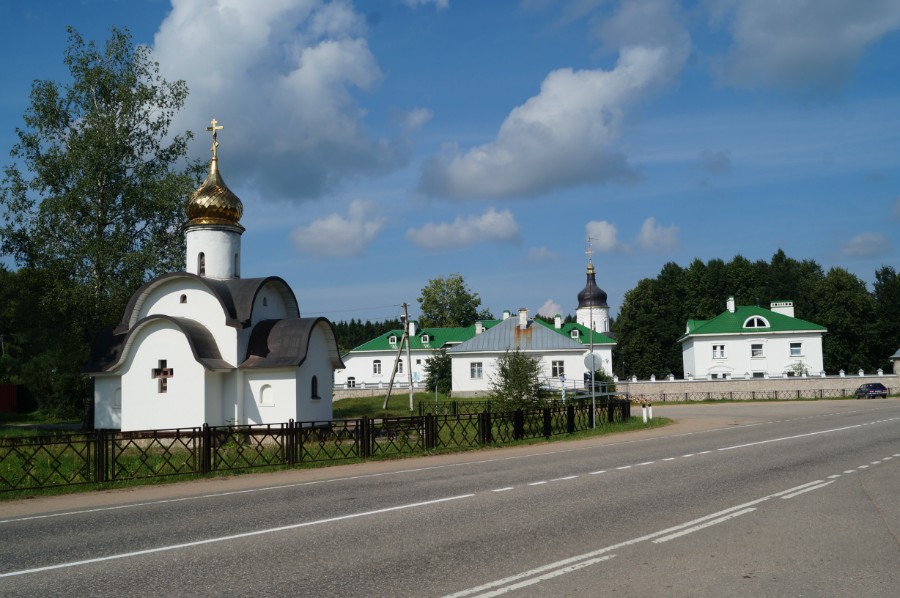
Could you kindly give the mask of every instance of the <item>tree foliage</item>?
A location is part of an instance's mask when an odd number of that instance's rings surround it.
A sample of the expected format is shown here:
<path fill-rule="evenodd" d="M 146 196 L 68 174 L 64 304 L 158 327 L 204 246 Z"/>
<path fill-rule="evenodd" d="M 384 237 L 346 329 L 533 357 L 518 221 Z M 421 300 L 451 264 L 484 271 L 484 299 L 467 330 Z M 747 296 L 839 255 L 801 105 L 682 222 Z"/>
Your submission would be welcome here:
<path fill-rule="evenodd" d="M 420 305 L 420 324 L 424 327 L 464 327 L 472 325 L 479 319 L 491 319 L 491 313 L 485 310 L 479 311 L 481 301 L 477 293 L 467 287 L 462 276 L 457 273 L 431 279 L 421 291 L 421 295 L 417 299 Z"/>
<path fill-rule="evenodd" d="M 533 406 L 543 400 L 544 394 L 542 383 L 542 370 L 538 360 L 517 349 L 513 351 L 508 350 L 498 359 L 496 372 L 489 381 L 489 386 L 493 399 L 501 404 L 503 409 L 518 409 Z"/>
<path fill-rule="evenodd" d="M 436 389 L 439 393 L 449 397 L 452 389 L 452 363 L 451 358 L 444 347 L 433 352 L 431 357 L 426 361 L 424 367 L 426 376 L 425 381 L 426 388 L 431 389 Z"/>
<path fill-rule="evenodd" d="M 182 107 L 188 92 L 184 81 L 170 83 L 162 79 L 147 47 L 135 47 L 127 30 L 112 29 L 103 49 L 70 28 L 64 62 L 71 78 L 67 83 L 35 80 L 17 142 L 10 152 L 14 162 L 5 169 L 0 199 L 3 221 L 0 231 L 0 250 L 35 275 L 33 309 L 54 321 L 63 315 L 61 327 L 53 330 L 55 341 L 39 349 L 32 365 L 45 378 L 51 374 L 60 379 L 72 376 L 81 382 L 65 390 L 47 390 L 52 393 L 83 393 L 85 380 L 77 374 L 87 357 L 91 340 L 99 330 L 117 322 L 132 292 L 153 274 L 183 268 L 184 238 L 181 231 L 186 197 L 196 187 L 203 166 L 186 162 L 188 132 L 170 136 L 169 128 L 173 115 Z M 80 397 L 68 396 L 74 410 Z"/>
<path fill-rule="evenodd" d="M 823 358 L 826 372 L 851 371 L 861 368 L 871 372 L 878 367 L 888 368 L 887 358 L 900 344 L 900 313 L 900 283 L 894 269 L 886 266 L 877 272 L 874 293 L 869 293 L 864 282 L 844 269 L 834 267 L 826 273 L 814 260 L 792 260 L 780 249 L 769 262 L 762 260 L 752 262 L 739 255 L 727 263 L 717 258 L 706 262 L 696 259 L 685 269 L 671 262 L 665 265 L 657 277 L 644 279 L 626 293 L 621 309 L 613 327 L 617 340 L 615 351 L 616 373 L 622 376 L 661 377 L 670 373 L 683 376 L 681 346 L 677 339 L 684 334 L 687 319 L 712 319 L 724 311 L 728 296 L 734 296 L 737 305 L 757 305 L 768 307 L 772 301 L 793 300 L 796 317 L 822 325 L 829 330 L 823 337 Z"/>

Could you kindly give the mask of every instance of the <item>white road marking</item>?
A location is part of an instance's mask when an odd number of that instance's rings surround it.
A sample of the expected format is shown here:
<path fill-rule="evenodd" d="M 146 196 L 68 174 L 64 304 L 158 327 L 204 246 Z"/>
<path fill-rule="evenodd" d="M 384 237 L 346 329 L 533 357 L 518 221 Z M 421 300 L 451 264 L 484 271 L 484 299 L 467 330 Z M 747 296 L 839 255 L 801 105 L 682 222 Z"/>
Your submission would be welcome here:
<path fill-rule="evenodd" d="M 703 523 L 660 538 L 654 539 L 653 542 L 658 544 L 666 542 L 717 524 L 742 515 L 755 511 L 757 508 L 747 508 Z"/>
<path fill-rule="evenodd" d="M 654 461 L 647 461 L 649 462 L 645 462 L 637 464 L 637 466 L 642 466 L 649 465 L 655 463 Z"/>
<path fill-rule="evenodd" d="M 616 467 L 617 470 L 621 470 L 628 469 L 632 467 L 631 465 L 628 465 L 624 466 Z"/>
<path fill-rule="evenodd" d="M 842 476 L 840 475 L 842 474 L 836 474 L 828 476 L 829 479 L 836 479 Z"/>
<path fill-rule="evenodd" d="M 550 481 L 552 482 L 559 481 L 564 481 L 578 478 L 580 476 L 576 475 L 572 475 L 568 476 L 551 479 Z"/>
<path fill-rule="evenodd" d="M 474 497 L 474 493 L 455 496 L 414 503 L 340 516 L 236 534 L 196 541 L 95 558 L 4 573 L 0 573 L 0 578 L 23 575 L 53 570 L 76 567 L 84 565 L 157 553 L 257 536 L 335 522 L 409 509 Z"/>
<path fill-rule="evenodd" d="M 865 465 L 865 464 L 857 467 L 857 469 L 865 469 L 869 468 L 869 465 Z"/>
<path fill-rule="evenodd" d="M 513 490 L 513 487 L 505 487 L 503 488 L 493 489 L 492 492 L 503 492 Z"/>
<path fill-rule="evenodd" d="M 527 484 L 530 486 L 535 486 L 540 485 L 547 484 L 547 481 L 536 481 L 538 482 L 533 482 Z"/>
<path fill-rule="evenodd" d="M 877 460 L 870 463 L 872 465 L 876 465 L 881 463 L 881 461 L 879 460 Z"/>
<path fill-rule="evenodd" d="M 585 567 L 612 559 L 616 555 L 605 556 L 580 562 L 545 574 L 540 576 L 523 581 L 488 592 L 478 595 L 478 598 L 489 598 L 501 595 L 505 593 L 533 585 L 537 583 L 576 571 Z"/>
<path fill-rule="evenodd" d="M 807 492 L 819 489 L 827 486 L 835 482 L 833 480 L 831 481 L 825 482 L 814 486 L 808 487 L 802 490 L 789 494 L 781 496 L 782 499 L 790 499 Z"/>
<path fill-rule="evenodd" d="M 681 457 L 683 458 L 687 458 L 692 457 L 696 454 L 692 453 L 690 454 L 686 454 Z"/>
<path fill-rule="evenodd" d="M 851 474 L 856 472 L 856 470 L 852 469 L 850 470 L 846 470 L 842 473 L 845 474 Z"/>
<path fill-rule="evenodd" d="M 670 461 L 675 460 L 675 457 L 671 457 L 667 458 L 664 458 L 663 461 Z"/>
<path fill-rule="evenodd" d="M 596 475 L 606 473 L 606 470 L 599 470 L 597 471 L 589 472 L 589 475 Z"/>

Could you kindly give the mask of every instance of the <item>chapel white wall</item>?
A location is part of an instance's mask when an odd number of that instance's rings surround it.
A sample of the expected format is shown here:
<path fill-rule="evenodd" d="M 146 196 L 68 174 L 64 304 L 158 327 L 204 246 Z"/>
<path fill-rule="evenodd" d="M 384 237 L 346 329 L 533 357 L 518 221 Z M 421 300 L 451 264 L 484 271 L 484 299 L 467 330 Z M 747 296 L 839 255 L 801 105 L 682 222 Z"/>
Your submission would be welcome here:
<path fill-rule="evenodd" d="M 241 234 L 231 228 L 222 226 L 203 225 L 188 228 L 185 235 L 186 241 L 186 271 L 195 274 L 215 279 L 223 279 L 240 278 L 240 260 Z M 199 256 L 202 252 L 204 255 L 205 271 L 202 275 L 199 271 Z"/>

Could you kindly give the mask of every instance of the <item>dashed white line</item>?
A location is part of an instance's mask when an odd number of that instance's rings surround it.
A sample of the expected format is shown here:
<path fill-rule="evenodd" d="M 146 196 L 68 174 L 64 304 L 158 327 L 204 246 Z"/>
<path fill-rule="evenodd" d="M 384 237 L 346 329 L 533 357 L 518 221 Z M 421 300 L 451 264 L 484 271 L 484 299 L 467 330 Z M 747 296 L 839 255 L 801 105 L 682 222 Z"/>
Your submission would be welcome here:
<path fill-rule="evenodd" d="M 596 475 L 606 473 L 606 470 L 599 470 L 597 471 L 589 472 L 589 475 Z"/>
<path fill-rule="evenodd" d="M 615 555 L 609 555 L 587 560 L 529 579 L 485 593 L 478 595 L 478 598 L 489 598 L 497 596 L 519 589 L 533 585 L 540 582 L 573 572 L 588 566 L 609 560 L 615 557 Z"/>
<path fill-rule="evenodd" d="M 503 492 L 513 490 L 513 487 L 505 487 L 503 488 L 493 489 L 492 492 L 499 493 L 499 492 Z"/>
<path fill-rule="evenodd" d="M 863 464 L 865 465 L 861 465 L 856 469 L 865 469 L 869 468 L 869 465 L 867 465 Z"/>
<path fill-rule="evenodd" d="M 842 476 L 840 475 L 842 474 L 834 474 L 829 476 L 828 475 L 828 479 L 836 479 Z"/>
<path fill-rule="evenodd" d="M 575 479 L 579 477 L 578 475 L 572 475 L 568 476 L 551 479 L 550 482 L 563 481 Z"/>
<path fill-rule="evenodd" d="M 632 467 L 632 465 L 624 465 L 626 466 L 621 466 L 616 468 L 617 470 L 621 470 L 628 469 Z"/>
<path fill-rule="evenodd" d="M 843 474 L 851 474 L 856 472 L 856 470 L 854 469 L 849 469 L 851 470 L 847 470 L 843 471 Z"/>
<path fill-rule="evenodd" d="M 655 461 L 649 461 L 647 462 L 643 462 L 636 465 L 638 466 L 642 466 L 649 465 L 655 463 Z"/>
<path fill-rule="evenodd" d="M 528 483 L 528 486 L 534 486 L 543 485 L 549 483 L 546 481 L 536 481 L 538 482 L 534 482 Z"/>
<path fill-rule="evenodd" d="M 693 453 L 689 454 L 686 454 L 681 457 L 683 458 L 687 458 L 695 456 L 695 454 Z"/>
<path fill-rule="evenodd" d="M 675 460 L 675 457 L 671 457 L 667 458 L 664 458 L 663 461 L 670 461 Z"/>

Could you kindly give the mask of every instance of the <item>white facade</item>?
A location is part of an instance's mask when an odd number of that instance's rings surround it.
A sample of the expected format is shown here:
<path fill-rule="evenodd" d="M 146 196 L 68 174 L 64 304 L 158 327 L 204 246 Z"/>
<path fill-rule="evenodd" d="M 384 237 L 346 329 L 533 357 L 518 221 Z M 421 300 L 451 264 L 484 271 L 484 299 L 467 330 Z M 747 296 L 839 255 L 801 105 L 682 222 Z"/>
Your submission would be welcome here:
<path fill-rule="evenodd" d="M 819 376 L 824 370 L 821 334 L 785 333 L 725 335 L 689 339 L 683 343 L 683 361 L 685 377 L 728 378 L 776 377 L 805 374 Z"/>
<path fill-rule="evenodd" d="M 391 351 L 368 351 L 352 352 L 342 358 L 345 368 L 334 371 L 335 388 L 386 388 L 390 381 L 391 374 L 397 355 L 397 350 Z M 414 387 L 423 384 L 426 377 L 425 366 L 432 354 L 432 350 L 411 350 L 410 357 L 412 364 L 412 377 Z M 394 386 L 408 385 L 409 379 L 409 361 L 404 350 L 401 355 L 398 365 L 398 370 L 394 378 Z"/>
<path fill-rule="evenodd" d="M 506 352 L 472 352 L 453 356 L 452 363 L 453 392 L 459 391 L 470 392 L 485 392 L 490 390 L 491 380 L 496 378 L 497 374 L 498 361 Z M 564 386 L 568 389 L 580 389 L 584 387 L 584 374 L 590 372 L 585 366 L 585 358 L 589 353 L 589 349 L 576 351 L 524 351 L 527 355 L 538 360 L 541 366 L 542 378 L 549 388 L 558 388 L 564 383 L 559 379 L 560 366 L 565 377 Z M 594 352 L 603 362 L 605 371 L 611 371 L 612 357 L 612 347 L 608 345 L 595 347 Z"/>
<path fill-rule="evenodd" d="M 824 375 L 822 337 L 826 330 L 820 326 L 794 317 L 794 307 L 791 301 L 773 302 L 771 310 L 753 306 L 736 306 L 733 298 L 729 297 L 724 312 L 712 320 L 689 320 L 685 335 L 681 336 L 684 376 L 689 379 L 757 378 Z"/>
<path fill-rule="evenodd" d="M 240 278 L 241 240 L 242 230 L 234 227 L 204 225 L 206 226 L 191 226 L 186 229 L 186 271 L 191 273 L 216 279 Z"/>

